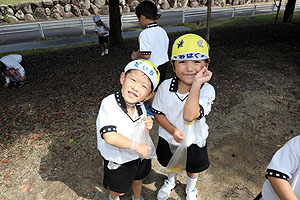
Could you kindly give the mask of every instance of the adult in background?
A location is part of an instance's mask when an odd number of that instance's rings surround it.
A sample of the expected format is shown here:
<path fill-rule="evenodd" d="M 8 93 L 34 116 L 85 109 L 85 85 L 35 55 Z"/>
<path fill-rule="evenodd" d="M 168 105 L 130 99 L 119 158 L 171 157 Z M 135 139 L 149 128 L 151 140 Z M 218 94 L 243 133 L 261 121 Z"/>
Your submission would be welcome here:
<path fill-rule="evenodd" d="M 17 54 L 12 54 L 5 56 L 0 59 L 0 69 L 2 73 L 5 77 L 5 83 L 4 85 L 7 89 L 10 85 L 18 87 L 22 87 L 26 78 L 25 75 L 24 64 L 24 60 L 23 60 L 21 55 Z"/>

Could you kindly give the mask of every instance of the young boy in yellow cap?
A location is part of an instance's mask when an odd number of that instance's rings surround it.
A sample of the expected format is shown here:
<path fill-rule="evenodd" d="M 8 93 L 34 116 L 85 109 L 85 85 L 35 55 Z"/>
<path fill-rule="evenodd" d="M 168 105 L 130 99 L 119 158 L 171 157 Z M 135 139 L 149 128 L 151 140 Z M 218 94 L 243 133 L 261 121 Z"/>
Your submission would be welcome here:
<path fill-rule="evenodd" d="M 215 97 L 215 91 L 213 86 L 208 83 L 212 76 L 212 72 L 208 70 L 209 59 L 209 48 L 207 42 L 200 36 L 193 34 L 186 34 L 175 40 L 172 49 L 171 63 L 176 76 L 173 78 L 165 80 L 160 86 L 154 98 L 152 106 L 152 110 L 159 125 L 159 138 L 156 153 L 160 164 L 166 168 L 173 154 L 172 149 L 176 149 L 185 139 L 187 144 L 187 155 L 186 170 L 187 174 L 186 197 L 187 200 L 197 200 L 197 190 L 195 187 L 199 173 L 205 170 L 209 167 L 209 163 L 206 140 L 208 136 L 208 128 L 205 117 L 211 110 L 211 106 Z M 168 199 L 172 189 L 175 187 L 176 179 L 176 173 L 169 173 L 168 178 L 158 192 L 157 199 L 162 200 Z"/>
<path fill-rule="evenodd" d="M 145 107 L 142 102 L 153 97 L 153 91 L 157 86 L 159 82 L 159 71 L 150 61 L 142 60 L 136 60 L 130 62 L 125 68 L 124 72 L 121 73 L 120 82 L 122 85 L 121 91 L 104 98 L 101 104 L 96 123 L 97 129 L 97 138 L 98 148 L 104 160 L 104 177 L 103 184 L 105 188 L 109 190 L 109 200 L 119 200 L 122 195 L 132 189 L 134 194 L 132 197 L 133 200 L 144 200 L 141 194 L 142 186 L 142 179 L 147 176 L 151 169 L 151 159 L 140 159 L 140 157 L 146 157 L 152 148 L 144 144 L 138 144 L 134 139 L 139 130 L 141 123 L 145 123 L 146 130 L 151 130 L 153 123 L 151 117 L 147 116 Z"/>

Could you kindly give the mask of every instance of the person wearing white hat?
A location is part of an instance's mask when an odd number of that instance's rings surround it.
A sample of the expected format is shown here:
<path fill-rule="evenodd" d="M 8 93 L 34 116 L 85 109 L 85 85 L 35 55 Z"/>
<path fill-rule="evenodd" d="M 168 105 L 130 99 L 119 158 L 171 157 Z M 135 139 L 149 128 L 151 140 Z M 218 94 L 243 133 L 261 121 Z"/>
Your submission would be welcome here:
<path fill-rule="evenodd" d="M 162 11 L 159 9 L 157 9 L 157 13 L 156 20 L 158 20 L 161 16 L 162 15 Z"/>
<path fill-rule="evenodd" d="M 144 125 L 149 132 L 153 125 L 153 121 L 151 117 L 147 116 L 145 107 L 142 103 L 153 96 L 153 91 L 157 86 L 159 82 L 159 71 L 150 61 L 142 60 L 133 60 L 125 68 L 120 77 L 121 91 L 106 97 L 102 100 L 96 122 L 97 132 L 97 140 L 98 148 L 104 160 L 104 175 L 103 184 L 105 188 L 109 190 L 109 200 L 117 200 L 125 193 L 129 192 L 132 187 L 133 194 L 132 199 L 137 200 L 144 200 L 141 194 L 142 186 L 142 179 L 148 175 L 151 169 L 151 159 L 145 158 L 151 150 L 150 146 L 136 142 L 134 139 L 141 131 L 140 125 Z"/>
<path fill-rule="evenodd" d="M 0 74 L 2 71 L 2 73 L 5 77 L 5 82 L 4 87 L 9 87 L 10 85 L 18 87 L 22 87 L 26 78 L 25 74 L 24 65 L 24 61 L 21 55 L 17 54 L 11 54 L 0 58 Z"/>
<path fill-rule="evenodd" d="M 95 24 L 95 32 L 97 36 L 98 34 L 98 41 L 101 47 L 101 56 L 105 56 L 104 55 L 109 53 L 108 45 L 109 35 L 109 29 L 108 25 L 104 23 L 98 15 L 94 15 L 93 17 L 93 21 Z"/>

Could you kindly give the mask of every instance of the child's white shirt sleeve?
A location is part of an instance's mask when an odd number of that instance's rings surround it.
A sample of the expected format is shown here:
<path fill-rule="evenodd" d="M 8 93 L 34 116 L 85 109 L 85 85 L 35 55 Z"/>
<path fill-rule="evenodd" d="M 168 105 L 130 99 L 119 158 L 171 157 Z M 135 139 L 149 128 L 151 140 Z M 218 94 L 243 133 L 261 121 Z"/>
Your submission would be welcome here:
<path fill-rule="evenodd" d="M 268 166 L 267 169 L 270 169 L 278 171 L 288 175 L 290 180 L 292 178 L 294 173 L 300 166 L 300 136 L 297 136 L 292 139 L 276 152 Z"/>
<path fill-rule="evenodd" d="M 151 46 L 150 42 L 149 42 L 147 37 L 142 32 L 139 36 L 139 49 L 141 53 L 141 54 L 150 55 L 151 55 Z"/>
<path fill-rule="evenodd" d="M 112 131 L 116 132 L 116 127 L 114 124 L 114 120 L 113 116 L 108 112 L 111 110 L 109 105 L 111 104 L 108 102 L 107 101 L 108 98 L 104 98 L 102 101 L 98 114 L 96 122 L 97 135 L 98 147 L 99 149 L 100 141 L 102 138 L 100 131 L 102 128 L 106 129 L 101 131 L 108 132 L 112 132 Z M 103 135 L 103 132 L 102 133 Z"/>

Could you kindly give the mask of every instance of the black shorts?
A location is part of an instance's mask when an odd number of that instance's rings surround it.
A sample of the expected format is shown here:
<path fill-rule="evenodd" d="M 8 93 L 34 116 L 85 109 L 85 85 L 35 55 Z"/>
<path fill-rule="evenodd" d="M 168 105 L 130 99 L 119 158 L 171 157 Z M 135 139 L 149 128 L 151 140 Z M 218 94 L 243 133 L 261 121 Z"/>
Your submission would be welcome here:
<path fill-rule="evenodd" d="M 207 149 L 207 145 L 202 148 L 201 148 L 196 144 L 191 144 L 187 149 L 187 156 L 186 171 L 190 173 L 197 173 L 206 170 L 209 166 L 210 165 L 208 157 Z M 162 166 L 166 167 L 168 164 L 173 154 L 172 154 L 170 149 L 169 144 L 164 138 L 160 137 L 159 138 L 158 143 L 156 151 L 158 159 L 158 161 Z"/>
<path fill-rule="evenodd" d="M 158 85 L 155 90 L 156 93 L 157 90 L 159 85 L 165 80 L 167 67 L 168 67 L 168 62 L 167 62 L 163 64 L 158 66 L 158 69 L 160 73 L 160 80 Z"/>
<path fill-rule="evenodd" d="M 125 193 L 130 191 L 132 186 L 133 180 L 141 180 L 145 178 L 149 173 L 151 169 L 151 159 L 142 159 L 144 160 L 139 159 L 128 162 L 123 164 L 118 168 L 114 170 L 110 170 L 107 166 L 109 161 L 108 161 L 104 159 L 104 175 L 103 184 L 105 188 L 113 191 L 119 193 Z"/>
<path fill-rule="evenodd" d="M 108 43 L 109 36 L 102 36 L 104 37 L 100 36 L 102 37 L 99 36 L 98 38 L 98 42 L 99 44 Z"/>

